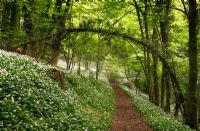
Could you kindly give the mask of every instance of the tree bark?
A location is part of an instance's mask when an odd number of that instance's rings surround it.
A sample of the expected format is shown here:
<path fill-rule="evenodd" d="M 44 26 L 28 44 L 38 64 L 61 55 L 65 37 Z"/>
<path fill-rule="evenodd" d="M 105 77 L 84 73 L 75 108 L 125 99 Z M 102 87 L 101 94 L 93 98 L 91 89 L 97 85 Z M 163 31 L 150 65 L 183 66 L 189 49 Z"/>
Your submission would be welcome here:
<path fill-rule="evenodd" d="M 17 31 L 20 29 L 20 7 L 17 2 L 18 1 L 14 0 L 11 7 L 12 7 L 11 10 L 11 22 L 10 25 L 11 23 L 10 27 L 12 29 L 10 30 Z"/>
<path fill-rule="evenodd" d="M 153 102 L 153 98 L 152 94 L 153 90 L 152 90 L 153 88 L 152 87 L 153 83 L 152 85 L 151 69 L 151 62 L 150 53 L 150 49 L 146 47 L 146 55 L 145 53 L 146 57 L 145 55 L 146 59 L 146 65 L 147 75 L 147 79 L 149 91 L 149 99 L 152 103 Z M 149 31 L 147 18 L 148 14 L 148 0 L 144 0 L 145 8 L 144 15 L 143 13 L 144 20 L 145 36 L 146 40 L 149 40 Z"/>
<path fill-rule="evenodd" d="M 24 22 L 23 24 L 24 28 L 25 31 L 28 37 L 28 40 L 33 42 L 28 43 L 30 44 L 28 44 L 24 45 L 23 49 L 22 54 L 24 54 L 28 55 L 32 57 L 35 57 L 36 53 L 36 43 L 35 41 L 32 41 L 33 36 L 34 38 L 34 27 L 32 18 L 32 14 L 34 10 L 34 4 L 35 4 L 34 0 L 28 0 L 26 4 L 23 6 Z"/>
<path fill-rule="evenodd" d="M 158 58 L 157 53 L 153 52 L 155 53 L 152 52 L 153 62 L 153 103 L 157 106 L 159 106 L 159 92 L 158 77 L 158 71 L 157 73 L 158 69 Z M 155 45 L 155 48 L 158 47 L 158 34 L 155 28 L 153 28 L 153 41 Z"/>
<path fill-rule="evenodd" d="M 162 69 L 161 82 L 161 108 L 164 109 L 165 107 L 165 101 L 166 97 L 165 92 L 166 92 L 165 81 L 166 83 L 165 74 L 166 76 L 164 69 L 165 69 L 163 65 Z"/>
<path fill-rule="evenodd" d="M 170 103 L 171 93 L 169 80 L 169 76 L 167 73 L 166 78 L 166 82 L 165 80 L 166 88 L 166 100 L 165 111 L 169 113 L 170 113 L 171 109 L 170 111 L 170 106 L 171 104 Z"/>
<path fill-rule="evenodd" d="M 77 74 L 80 75 L 81 73 L 81 58 L 79 54 L 78 55 L 78 65 Z"/>
<path fill-rule="evenodd" d="M 168 46 L 169 32 L 170 13 L 171 0 L 163 0 L 165 1 L 161 1 L 161 10 L 164 10 L 164 14 L 163 15 L 165 16 L 163 21 L 160 21 L 161 38 L 162 42 L 162 50 L 165 57 L 168 62 L 168 58 L 169 59 L 167 54 L 168 50 Z M 169 74 L 166 68 L 165 64 L 162 63 L 162 71 L 161 86 L 162 84 L 161 91 L 161 107 L 166 110 L 164 111 L 170 112 L 170 87 L 169 78 Z"/>
<path fill-rule="evenodd" d="M 53 40 L 52 45 L 52 52 L 53 52 L 49 62 L 49 64 L 56 66 L 59 58 L 59 56 L 62 51 L 62 44 L 61 46 L 63 32 L 62 31 L 63 28 L 65 28 L 65 24 L 66 18 L 68 14 L 68 12 L 70 8 L 70 0 L 67 0 L 66 3 L 66 7 L 67 7 L 64 11 L 62 16 L 54 14 L 53 18 L 54 20 L 54 24 L 56 27 L 57 32 L 58 32 Z M 56 10 L 56 11 L 58 14 L 62 13 L 62 0 L 56 0 L 55 4 Z"/>
<path fill-rule="evenodd" d="M 10 9 L 11 3 L 6 1 L 3 2 L 2 18 L 1 32 L 4 34 L 7 34 L 2 38 L 5 45 L 4 45 L 7 49 L 8 50 L 9 50 L 11 45 L 10 44 L 10 40 L 8 34 L 8 33 L 10 30 L 10 14 L 11 16 Z"/>
<path fill-rule="evenodd" d="M 197 100 L 196 96 L 197 84 L 197 5 L 196 0 L 188 0 L 189 6 L 188 18 L 189 24 L 189 42 L 188 47 L 189 47 L 188 51 L 189 59 L 189 85 L 188 89 L 187 106 L 187 115 L 185 119 L 185 123 L 194 129 L 197 129 Z"/>
<path fill-rule="evenodd" d="M 97 54 L 96 67 L 96 79 L 97 81 L 99 77 L 100 65 L 100 43 L 101 41 L 100 34 L 98 34 L 98 45 Z"/>

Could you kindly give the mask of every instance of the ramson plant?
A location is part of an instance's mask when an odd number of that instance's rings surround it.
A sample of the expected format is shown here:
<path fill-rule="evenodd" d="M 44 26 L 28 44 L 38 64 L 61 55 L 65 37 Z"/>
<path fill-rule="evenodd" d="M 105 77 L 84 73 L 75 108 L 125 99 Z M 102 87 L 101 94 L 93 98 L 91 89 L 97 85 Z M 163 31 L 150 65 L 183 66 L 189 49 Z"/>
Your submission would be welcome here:
<path fill-rule="evenodd" d="M 171 115 L 168 114 L 164 112 L 161 108 L 157 107 L 151 103 L 147 100 L 143 98 L 137 94 L 132 90 L 126 87 L 121 85 L 121 89 L 125 91 L 130 97 L 132 101 L 134 106 L 136 107 L 139 112 L 147 121 L 150 127 L 155 131 L 192 131 L 192 129 L 185 125 L 181 122 L 176 119 L 176 118 Z"/>
<path fill-rule="evenodd" d="M 0 130 L 72 130 L 108 130 L 110 126 L 111 122 L 112 114 L 114 110 L 114 96 L 111 89 L 109 88 L 107 84 L 99 84 L 93 80 L 88 80 L 88 78 L 75 76 L 70 74 L 66 74 L 65 83 L 65 88 L 66 89 L 62 90 L 58 87 L 58 83 L 50 77 L 50 70 L 51 66 L 40 64 L 35 60 L 26 56 L 20 55 L 14 53 L 10 53 L 0 50 Z"/>

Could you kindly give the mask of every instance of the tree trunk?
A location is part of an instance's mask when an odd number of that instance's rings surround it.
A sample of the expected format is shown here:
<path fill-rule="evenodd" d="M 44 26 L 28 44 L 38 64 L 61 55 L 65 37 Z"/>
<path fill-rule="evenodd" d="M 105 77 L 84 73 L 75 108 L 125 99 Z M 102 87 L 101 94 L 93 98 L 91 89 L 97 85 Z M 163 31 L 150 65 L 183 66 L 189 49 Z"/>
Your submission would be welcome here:
<path fill-rule="evenodd" d="M 197 9 L 196 0 L 188 0 L 189 4 L 189 11 L 188 15 L 189 25 L 189 46 L 188 52 L 189 58 L 189 85 L 188 89 L 187 106 L 187 116 L 185 119 L 186 124 L 190 126 L 191 128 L 196 129 L 197 129 L 197 100 L 196 96 L 197 84 Z"/>
<path fill-rule="evenodd" d="M 179 104 L 176 98 L 175 103 L 175 109 L 174 116 L 177 117 L 178 117 L 179 109 Z"/>
<path fill-rule="evenodd" d="M 170 12 L 171 0 L 165 0 L 161 2 L 161 9 L 165 11 L 164 16 L 165 16 L 163 21 L 160 21 L 160 25 L 161 35 L 162 45 L 163 53 L 165 56 L 167 62 L 169 58 L 167 54 L 168 50 L 169 28 L 170 16 Z M 161 107 L 166 110 L 164 111 L 170 112 L 170 89 L 169 78 L 169 74 L 166 68 L 165 64 L 162 63 L 162 71 L 161 86 L 162 84 L 161 91 Z M 166 99 L 166 101 L 164 100 Z M 164 7 L 166 8 L 163 8 Z M 165 97 L 166 95 L 166 98 Z"/>
<path fill-rule="evenodd" d="M 70 70 L 70 52 L 71 52 L 69 47 L 68 46 L 67 57 L 67 61 L 66 59 L 67 63 L 67 70 Z"/>
<path fill-rule="evenodd" d="M 52 43 L 53 44 L 52 47 L 52 51 L 53 53 L 49 62 L 49 64 L 53 65 L 57 65 L 58 60 L 60 54 L 62 50 L 61 48 L 62 36 L 63 34 L 62 29 L 65 28 L 66 17 L 67 17 L 69 9 L 70 9 L 70 0 L 67 0 L 66 2 L 66 6 L 67 8 L 63 11 L 65 12 L 62 12 L 62 0 L 56 0 L 55 4 L 56 10 L 57 13 L 59 14 L 63 13 L 64 14 L 62 16 L 60 15 L 54 14 L 53 19 L 54 19 L 54 23 L 56 27 L 57 33 Z M 57 59 L 55 59 L 56 57 Z"/>
<path fill-rule="evenodd" d="M 163 62 L 168 69 L 168 71 L 172 84 L 174 90 L 174 94 L 176 99 L 176 107 L 178 108 L 177 111 L 177 113 L 179 109 L 183 117 L 187 116 L 185 115 L 186 109 L 185 102 L 184 104 L 185 100 L 183 94 L 181 91 L 181 90 L 178 80 L 176 76 L 176 73 L 174 67 L 172 68 L 174 69 L 169 70 L 169 67 L 167 67 L 166 63 Z"/>
<path fill-rule="evenodd" d="M 5 45 L 6 43 L 6 48 L 7 50 L 11 50 L 11 52 L 13 48 L 12 47 L 16 45 L 15 40 L 14 42 L 15 38 L 15 35 L 19 29 L 20 27 L 20 9 L 19 5 L 18 5 L 16 0 L 12 1 L 14 2 L 1 2 L 3 3 L 2 18 L 2 25 L 1 30 L 2 28 L 2 33 L 6 34 L 6 37 L 2 38 L 5 40 L 4 43 Z"/>
<path fill-rule="evenodd" d="M 74 67 L 75 62 L 74 61 L 75 53 L 74 52 L 75 48 L 73 44 L 72 47 L 72 49 L 71 54 L 72 52 L 70 60 L 69 69 L 70 70 L 72 71 Z"/>
<path fill-rule="evenodd" d="M 170 113 L 170 104 L 171 92 L 170 88 L 169 77 L 167 73 L 166 78 L 165 84 L 166 86 L 166 102 L 165 111 L 169 113 Z"/>
<path fill-rule="evenodd" d="M 57 66 L 58 61 L 60 53 L 60 49 L 58 50 L 54 50 L 52 57 L 51 55 L 50 63 L 48 64 L 51 64 L 53 66 Z"/>
<path fill-rule="evenodd" d="M 100 66 L 100 45 L 101 39 L 100 38 L 100 34 L 98 34 L 98 45 L 97 54 L 96 67 L 96 79 L 97 81 L 99 77 L 99 73 L 100 69 L 99 70 Z"/>
<path fill-rule="evenodd" d="M 78 56 L 78 67 L 77 74 L 80 75 L 81 73 L 81 59 L 79 55 Z"/>
<path fill-rule="evenodd" d="M 158 58 L 157 53 L 153 52 L 152 51 L 153 63 L 153 103 L 157 106 L 159 106 L 159 93 L 158 78 L 158 71 L 157 73 L 158 69 Z M 158 34 L 155 28 L 153 30 L 153 41 L 155 45 L 155 48 L 158 47 Z"/>
<path fill-rule="evenodd" d="M 10 40 L 10 44 L 8 46 L 8 50 L 12 50 L 14 45 L 15 46 L 19 43 L 16 43 L 16 39 L 15 41 L 16 35 L 20 29 L 20 7 L 16 0 L 12 2 L 11 9 L 11 19 L 10 17 L 11 21 L 10 26 L 11 33 Z"/>
<path fill-rule="evenodd" d="M 35 4 L 34 0 L 28 0 L 28 3 L 23 6 L 24 22 L 23 27 L 24 25 L 24 29 L 28 37 L 28 40 L 31 41 L 34 36 L 34 27 L 32 17 L 31 13 L 32 15 L 34 8 L 34 2 Z M 26 44 L 24 45 L 22 53 L 28 55 L 32 57 L 35 57 L 36 49 L 36 42 L 32 42 L 28 44 Z"/>
<path fill-rule="evenodd" d="M 20 6 L 18 4 L 16 0 L 12 3 L 12 4 L 11 8 L 12 6 L 11 11 L 11 24 L 10 22 L 11 26 L 10 24 L 11 30 L 16 31 L 18 31 L 20 28 Z"/>
<path fill-rule="evenodd" d="M 164 89 L 166 89 L 165 84 L 166 80 L 165 77 L 165 73 L 164 69 L 165 69 L 163 65 L 162 70 L 161 83 L 161 108 L 164 109 L 165 107 L 165 103 L 166 95 L 165 94 L 166 90 Z"/>
<path fill-rule="evenodd" d="M 146 58 L 146 64 L 145 64 L 147 72 L 147 79 L 149 91 L 149 99 L 152 103 L 153 102 L 153 98 L 152 94 L 153 90 L 152 90 L 153 88 L 152 87 L 153 83 L 152 85 L 151 69 L 151 65 L 150 50 L 148 49 L 146 49 L 145 60 Z M 149 33 L 148 22 L 147 18 L 148 14 L 148 0 L 144 0 L 145 8 L 144 15 L 143 13 L 144 20 L 144 24 L 145 34 L 146 40 L 149 40 Z"/>
<path fill-rule="evenodd" d="M 6 1 L 3 2 L 2 18 L 1 32 L 4 34 L 7 34 L 2 38 L 4 43 L 6 46 L 4 46 L 8 49 L 6 50 L 9 50 L 11 45 L 10 44 L 10 40 L 8 35 L 7 35 L 10 30 L 10 14 L 11 16 L 10 9 L 11 3 Z"/>
<path fill-rule="evenodd" d="M 89 69 L 89 63 L 86 59 L 85 64 L 85 71 L 87 72 Z"/>

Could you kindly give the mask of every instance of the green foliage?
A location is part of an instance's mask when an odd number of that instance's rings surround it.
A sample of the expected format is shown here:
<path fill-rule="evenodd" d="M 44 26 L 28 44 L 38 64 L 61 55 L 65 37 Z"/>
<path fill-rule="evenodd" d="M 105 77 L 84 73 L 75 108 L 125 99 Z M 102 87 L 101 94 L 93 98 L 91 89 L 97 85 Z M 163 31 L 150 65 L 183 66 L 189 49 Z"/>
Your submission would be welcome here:
<path fill-rule="evenodd" d="M 148 84 L 146 80 L 145 76 L 142 76 L 139 80 L 138 86 L 140 86 L 138 88 L 144 93 L 148 94 L 149 90 L 148 89 Z"/>
<path fill-rule="evenodd" d="M 99 84 L 94 81 L 87 78 L 82 77 L 80 78 L 76 76 L 68 74 L 66 75 L 65 84 L 65 90 L 61 90 L 58 85 L 54 80 L 50 78 L 50 67 L 40 64 L 39 65 L 36 61 L 25 56 L 21 56 L 3 51 L 0 51 L 0 122 L 0 128 L 3 130 L 108 130 L 111 122 L 110 122 L 112 114 L 114 110 L 114 96 L 110 88 L 108 88 L 107 84 Z"/>
<path fill-rule="evenodd" d="M 109 128 L 110 125 L 107 123 L 111 123 L 112 112 L 114 111 L 114 100 L 113 102 L 114 95 L 111 89 L 112 88 L 107 88 L 107 83 L 106 83 L 102 81 L 97 81 L 93 78 L 86 78 L 82 76 L 76 76 L 74 79 L 73 83 L 69 87 L 75 91 L 78 95 L 79 96 L 81 96 L 82 102 L 85 108 L 83 109 L 88 110 L 89 107 L 89 110 L 97 111 L 97 114 L 95 115 L 100 122 L 98 126 L 99 126 L 98 128 L 105 130 Z M 72 75 L 68 74 L 67 77 L 72 77 L 75 75 Z M 77 85 L 75 89 L 73 85 Z M 102 88 L 103 87 L 105 88 Z"/>
<path fill-rule="evenodd" d="M 148 92 L 147 81 L 145 75 L 149 75 L 149 79 L 153 73 L 153 64 L 152 53 L 156 54 L 156 50 L 165 59 L 171 68 L 171 72 L 175 72 L 178 81 L 180 85 L 181 91 L 185 98 L 188 94 L 188 80 L 189 76 L 188 51 L 188 36 L 189 34 L 187 16 L 180 10 L 184 10 L 181 1 L 173 1 L 169 13 L 164 5 L 171 1 L 148 1 L 145 9 L 145 1 L 131 1 L 127 0 L 115 1 L 110 0 L 106 1 L 70 1 L 70 6 L 66 4 L 66 1 L 62 1 L 62 5 L 58 6 L 59 0 L 40 0 L 36 1 L 26 0 L 3 0 L 0 5 L 0 48 L 15 51 L 20 51 L 31 56 L 44 61 L 50 64 L 49 58 L 53 58 L 55 54 L 53 50 L 57 46 L 60 54 L 65 53 L 65 60 L 67 61 L 68 69 L 74 67 L 70 65 L 78 61 L 92 63 L 99 61 L 102 68 L 104 62 L 110 55 L 112 58 L 108 68 L 115 68 L 116 74 L 108 73 L 110 81 L 118 82 L 118 75 L 124 73 L 129 80 L 139 80 L 138 88 L 146 93 Z M 110 100 L 111 97 L 104 99 L 103 95 L 96 96 L 97 92 L 104 94 L 104 91 L 98 90 L 98 84 L 92 80 L 84 80 L 85 78 L 67 74 L 65 84 L 66 82 L 65 92 L 57 90 L 50 90 L 45 93 L 47 87 L 58 87 L 57 83 L 51 80 L 48 73 L 50 67 L 45 67 L 38 64 L 34 65 L 27 61 L 16 58 L 11 60 L 15 66 L 2 57 L 0 60 L 3 61 L 0 65 L 2 88 L 2 93 L 0 98 L 4 100 L 8 94 L 10 100 L 11 98 L 8 92 L 15 91 L 23 92 L 15 98 L 21 97 L 26 90 L 34 90 L 34 96 L 39 96 L 43 93 L 45 101 L 51 92 L 58 92 L 56 94 L 65 94 L 69 91 L 71 95 L 75 97 L 78 102 L 77 107 L 81 106 L 90 105 L 88 109 L 98 111 L 102 108 L 99 106 L 110 107 L 103 101 Z M 147 50 L 138 43 L 133 43 L 130 41 L 101 34 L 99 39 L 98 35 L 86 32 L 81 33 L 59 32 L 64 28 L 84 28 L 88 29 L 93 28 L 97 29 L 100 28 L 108 30 L 111 32 L 118 32 L 125 33 L 145 41 L 151 45 L 154 49 Z M 159 31 L 158 43 L 154 45 L 154 28 Z M 158 62 L 157 74 L 160 82 L 161 74 L 162 64 Z M 169 27 L 165 26 L 165 31 L 161 31 L 160 22 L 166 23 Z M 34 115 L 30 115 L 30 119 L 37 119 L 36 116 L 44 109 L 42 108 Z M 173 91 L 170 91 L 172 102 L 175 98 Z M 136 8 L 138 3 L 140 15 L 137 14 Z M 54 96 L 54 98 L 63 99 L 64 96 Z M 164 46 L 165 37 L 169 38 Z M 41 99 L 33 97 L 37 102 Z M 98 99 L 91 101 L 89 97 Z M 153 77 L 149 82 L 154 82 Z M 185 4 L 187 9 L 188 4 L 187 1 Z M 36 89 L 42 90 L 37 93 Z M 128 86 L 133 81 L 129 81 Z M 89 90 L 94 90 L 94 94 Z M 62 121 L 62 116 L 58 122 Z M 166 36 L 162 37 L 163 32 Z M 12 8 L 18 6 L 18 9 Z M 199 61 L 200 55 L 197 56 Z M 102 104 L 95 105 L 99 102 Z M 88 92 L 87 96 L 84 92 Z M 197 106 L 200 106 L 198 101 Z M 49 113 L 53 111 L 53 108 Z"/>
<path fill-rule="evenodd" d="M 177 131 L 193 131 L 189 127 L 185 125 L 181 122 L 177 120 L 172 116 L 168 114 L 165 113 L 161 108 L 157 107 L 151 103 L 149 101 L 142 98 L 126 87 L 122 86 L 121 87 L 130 97 L 134 105 L 138 110 L 142 116 L 146 119 L 150 127 L 155 131 Z"/>
<path fill-rule="evenodd" d="M 112 82 L 120 82 L 118 80 L 120 76 L 117 72 L 107 72 L 107 76 L 109 81 Z"/>

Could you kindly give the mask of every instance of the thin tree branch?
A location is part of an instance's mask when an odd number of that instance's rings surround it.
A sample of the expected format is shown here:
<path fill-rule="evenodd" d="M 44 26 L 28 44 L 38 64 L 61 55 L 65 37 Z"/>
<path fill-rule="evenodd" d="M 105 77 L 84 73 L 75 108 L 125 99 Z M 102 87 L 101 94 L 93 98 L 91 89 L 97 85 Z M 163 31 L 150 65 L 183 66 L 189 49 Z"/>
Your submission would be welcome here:
<path fill-rule="evenodd" d="M 115 21 L 112 25 L 113 26 L 118 23 L 122 18 L 123 20 L 123 16 L 124 17 L 133 11 L 134 9 L 130 10 L 129 11 L 124 13 L 120 18 Z"/>
<path fill-rule="evenodd" d="M 169 6 L 169 8 L 180 12 L 186 15 L 189 14 L 187 12 L 187 8 L 185 6 L 184 10 L 181 9 L 174 6 Z M 143 15 L 143 13 L 141 9 L 142 8 L 146 8 L 144 6 L 140 6 L 140 11 Z M 156 6 L 159 7 L 166 7 L 164 6 Z M 131 5 L 134 5 L 135 6 L 132 2 Z M 150 5 L 146 6 L 149 7 L 150 7 Z M 152 7 L 154 7 L 153 4 Z M 184 5 L 185 5 L 185 4 L 184 3 Z M 186 9 L 185 10 L 185 8 L 186 8 Z"/>
<path fill-rule="evenodd" d="M 188 16 L 188 13 L 184 0 L 181 0 L 181 1 L 183 5 L 185 14 Z"/>

